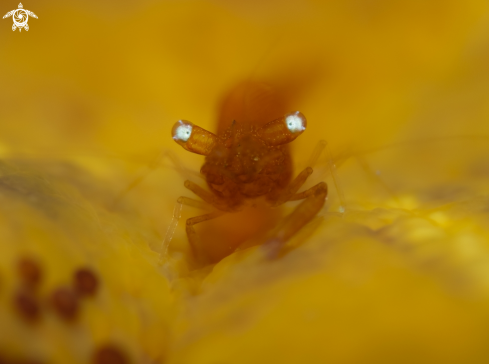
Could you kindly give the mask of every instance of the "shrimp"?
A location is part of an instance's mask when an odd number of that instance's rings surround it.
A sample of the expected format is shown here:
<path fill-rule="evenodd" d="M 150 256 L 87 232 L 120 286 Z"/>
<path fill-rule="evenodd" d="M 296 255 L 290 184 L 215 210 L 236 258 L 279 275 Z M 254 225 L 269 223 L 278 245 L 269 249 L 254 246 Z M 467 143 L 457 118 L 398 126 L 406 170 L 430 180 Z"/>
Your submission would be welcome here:
<path fill-rule="evenodd" d="M 293 211 L 274 228 L 267 238 L 270 255 L 275 257 L 287 241 L 318 214 L 324 205 L 328 191 L 326 183 L 320 182 L 308 189 L 298 192 L 313 171 L 309 165 L 293 179 L 292 163 L 288 145 L 305 131 L 307 124 L 305 116 L 300 111 L 294 111 L 262 125 L 232 122 L 231 126 L 218 135 L 210 132 L 188 121 L 180 120 L 172 127 L 172 138 L 187 151 L 205 156 L 205 161 L 200 171 L 206 180 L 210 193 L 189 179 L 184 182 L 184 186 L 216 210 L 212 212 L 187 219 L 186 224 L 186 234 L 195 259 L 199 264 L 208 264 L 216 260 L 207 253 L 195 230 L 195 225 L 218 217 L 227 213 L 236 213 L 248 206 L 257 207 L 264 204 L 269 207 L 277 207 L 288 201 L 303 200 Z M 201 207 L 202 202 L 186 197 L 180 197 L 177 204 Z M 320 143 L 319 149 L 324 149 L 324 143 Z"/>

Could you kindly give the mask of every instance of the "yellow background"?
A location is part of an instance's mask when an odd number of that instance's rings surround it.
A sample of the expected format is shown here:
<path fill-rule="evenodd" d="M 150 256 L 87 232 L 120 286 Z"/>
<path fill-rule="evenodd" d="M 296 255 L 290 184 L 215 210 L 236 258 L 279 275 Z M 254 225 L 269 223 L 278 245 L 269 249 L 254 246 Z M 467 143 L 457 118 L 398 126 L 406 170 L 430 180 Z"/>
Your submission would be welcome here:
<path fill-rule="evenodd" d="M 0 214 L 1 218 L 0 299 L 1 304 L 0 355 L 30 356 L 53 362 L 87 362 L 96 344 L 111 341 L 123 348 L 132 362 L 194 364 L 275 363 L 484 363 L 489 359 L 488 263 L 489 91 L 489 4 L 485 0 L 406 1 L 358 0 L 336 1 L 45 1 L 22 3 L 40 19 L 29 18 L 29 31 L 11 31 L 12 18 L 0 21 L 0 151 L 8 165 L 2 165 Z M 172 150 L 191 171 L 198 171 L 203 157 L 188 154 L 171 140 L 170 129 L 177 119 L 187 119 L 213 132 L 221 103 L 228 91 L 247 80 L 270 83 L 294 110 L 301 110 L 308 117 L 308 130 L 291 146 L 295 163 L 302 165 L 319 139 L 328 140 L 330 156 L 322 156 L 307 187 L 324 179 L 330 185 L 330 197 L 316 228 L 308 227 L 291 244 L 297 247 L 279 261 L 266 261 L 259 247 L 228 256 L 211 271 L 188 273 L 179 255 L 161 263 L 160 247 L 177 196 L 190 194 L 183 187 L 183 179 L 167 161 L 111 210 L 106 206 L 163 150 Z M 47 271 L 42 293 L 64 283 L 74 266 L 89 264 L 101 274 L 102 292 L 85 306 L 76 326 L 61 324 L 51 312 L 36 329 L 22 323 L 12 310 L 10 296 L 16 285 L 15 261 L 22 253 L 37 256 Z M 338 214 L 339 202 L 327 166 L 331 159 L 337 164 L 338 183 L 346 199 L 346 215 Z M 186 239 L 182 223 L 174 236 L 175 251 L 185 251 Z M 7 13 L 19 4 L 2 1 L 0 12 Z"/>

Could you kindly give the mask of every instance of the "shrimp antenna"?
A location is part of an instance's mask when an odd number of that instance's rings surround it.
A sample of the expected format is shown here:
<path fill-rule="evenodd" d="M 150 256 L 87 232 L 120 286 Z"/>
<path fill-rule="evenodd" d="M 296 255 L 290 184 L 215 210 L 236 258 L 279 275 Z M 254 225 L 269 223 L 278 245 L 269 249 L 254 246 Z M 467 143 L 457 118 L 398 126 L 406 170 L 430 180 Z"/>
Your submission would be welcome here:
<path fill-rule="evenodd" d="M 146 165 L 145 169 L 135 178 L 125 188 L 119 192 L 110 204 L 108 209 L 113 210 L 128 193 L 136 187 L 150 174 L 156 169 L 161 166 L 163 160 L 168 159 L 173 166 L 176 171 L 186 179 L 190 179 L 194 174 L 186 168 L 183 164 L 172 152 L 167 150 L 164 150 L 158 154 L 158 155 L 150 164 Z M 201 178 L 200 173 L 195 175 Z"/>

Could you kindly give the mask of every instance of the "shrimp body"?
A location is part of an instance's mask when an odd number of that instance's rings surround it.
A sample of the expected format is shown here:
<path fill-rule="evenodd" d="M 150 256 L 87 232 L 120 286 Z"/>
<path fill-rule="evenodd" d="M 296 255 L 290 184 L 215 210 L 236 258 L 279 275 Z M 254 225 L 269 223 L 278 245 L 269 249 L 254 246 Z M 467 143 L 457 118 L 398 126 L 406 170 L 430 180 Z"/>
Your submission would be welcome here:
<path fill-rule="evenodd" d="M 202 265 L 217 260 L 211 258 L 195 232 L 193 225 L 219 217 L 226 212 L 236 212 L 248 205 L 255 206 L 255 199 L 264 199 L 269 206 L 277 206 L 291 200 L 304 200 L 292 213 L 273 228 L 267 239 L 275 251 L 279 251 L 285 242 L 313 218 L 323 206 L 327 195 L 327 187 L 324 181 L 298 194 L 298 191 L 313 171 L 309 166 L 292 179 L 292 162 L 287 144 L 296 139 L 306 128 L 307 122 L 303 114 L 297 111 L 261 125 L 240 125 L 235 122 L 218 136 L 187 121 L 181 120 L 176 123 L 172 130 L 173 139 L 188 151 L 207 156 L 200 172 L 205 176 L 210 192 L 205 190 L 189 180 L 185 181 L 185 186 L 208 204 L 212 205 L 217 211 L 188 219 L 186 225 L 187 236 L 197 261 Z M 201 206 L 201 202 L 185 197 L 179 197 L 178 203 L 197 207 Z"/>
<path fill-rule="evenodd" d="M 269 146 L 259 135 L 253 127 L 247 132 L 239 125 L 234 124 L 218 141 L 206 158 L 201 170 L 211 191 L 219 198 L 218 208 L 229 211 L 237 210 L 244 204 L 247 199 L 253 199 L 263 196 L 269 201 L 273 203 L 274 198 L 289 184 L 292 176 L 292 163 L 288 145 Z"/>

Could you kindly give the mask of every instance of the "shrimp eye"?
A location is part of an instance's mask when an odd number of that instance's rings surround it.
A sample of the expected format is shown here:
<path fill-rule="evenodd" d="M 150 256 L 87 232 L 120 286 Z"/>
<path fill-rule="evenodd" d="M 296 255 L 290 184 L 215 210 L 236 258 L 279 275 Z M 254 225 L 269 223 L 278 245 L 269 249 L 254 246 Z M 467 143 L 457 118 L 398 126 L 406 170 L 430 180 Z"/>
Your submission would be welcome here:
<path fill-rule="evenodd" d="M 285 115 L 264 125 L 264 126 L 257 130 L 257 136 L 270 146 L 276 146 L 288 143 L 294 140 L 306 129 L 307 121 L 304 115 L 298 111 L 296 111 Z"/>
<path fill-rule="evenodd" d="M 285 116 L 285 120 L 287 127 L 288 130 L 292 133 L 296 133 L 304 131 L 306 128 L 306 120 L 303 114 L 298 111 L 296 111 Z"/>
<path fill-rule="evenodd" d="M 172 138 L 185 149 L 193 153 L 205 155 L 208 155 L 216 143 L 217 141 L 217 136 L 210 132 L 191 123 L 190 121 L 180 120 L 172 127 Z"/>
<path fill-rule="evenodd" d="M 172 136 L 174 140 L 178 141 L 187 142 L 191 135 L 192 134 L 193 124 L 190 122 L 182 120 L 179 120 L 174 126 L 172 129 Z"/>

